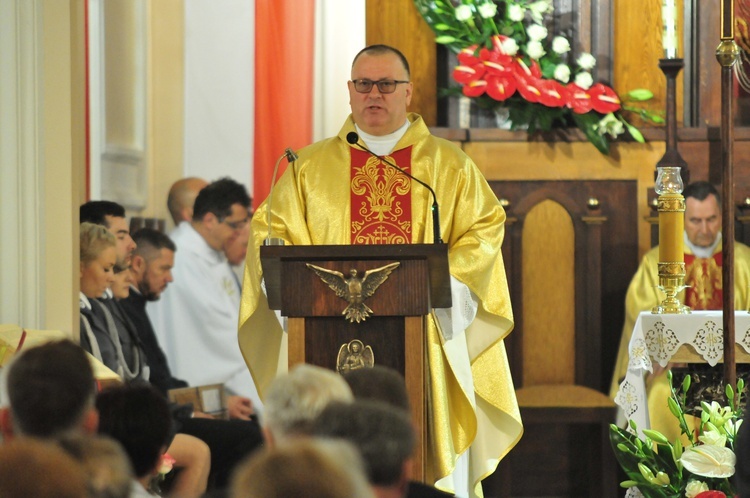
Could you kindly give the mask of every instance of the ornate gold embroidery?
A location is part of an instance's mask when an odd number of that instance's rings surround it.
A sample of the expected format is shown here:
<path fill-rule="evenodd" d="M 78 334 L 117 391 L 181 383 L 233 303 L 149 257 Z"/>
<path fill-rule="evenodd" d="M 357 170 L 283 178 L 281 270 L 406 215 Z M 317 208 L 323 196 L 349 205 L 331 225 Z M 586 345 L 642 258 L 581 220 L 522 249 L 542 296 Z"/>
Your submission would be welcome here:
<path fill-rule="evenodd" d="M 721 309 L 722 277 L 722 271 L 714 258 L 696 258 L 687 265 L 686 276 L 686 282 L 692 287 L 688 289 L 686 297 L 686 303 L 693 309 L 698 310 Z"/>
<path fill-rule="evenodd" d="M 405 175 L 393 168 L 382 163 L 378 158 L 367 155 L 363 157 L 353 150 L 352 155 L 353 162 L 351 183 L 352 201 L 352 244 L 399 244 L 410 243 L 411 224 L 411 180 Z M 410 159 L 410 149 L 403 149 L 384 159 L 396 164 Z M 400 166 L 406 170 L 409 166 Z M 364 158 L 364 162 L 358 161 Z"/>
<path fill-rule="evenodd" d="M 380 166 L 380 161 L 371 156 L 363 167 L 355 168 L 355 174 L 351 183 L 352 190 L 355 194 L 366 197 L 367 203 L 363 202 L 359 209 L 360 214 L 366 222 L 376 220 L 380 222 L 389 221 L 397 221 L 403 210 L 394 193 L 401 195 L 405 195 L 409 192 L 411 184 L 409 178 L 392 168 Z M 392 157 L 387 159 L 392 161 Z"/>

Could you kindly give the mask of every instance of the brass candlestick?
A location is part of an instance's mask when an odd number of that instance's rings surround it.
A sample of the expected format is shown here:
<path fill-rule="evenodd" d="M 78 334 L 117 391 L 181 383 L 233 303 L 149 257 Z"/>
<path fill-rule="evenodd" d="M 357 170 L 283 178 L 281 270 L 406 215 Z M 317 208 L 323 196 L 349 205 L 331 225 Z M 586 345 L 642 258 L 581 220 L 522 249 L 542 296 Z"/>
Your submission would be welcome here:
<path fill-rule="evenodd" d="M 682 195 L 683 185 L 679 167 L 659 166 L 655 189 L 658 195 L 659 229 L 659 260 L 658 267 L 659 289 L 666 293 L 663 301 L 652 309 L 652 313 L 661 314 L 679 314 L 690 313 L 690 308 L 682 304 L 676 295 L 685 288 L 684 282 L 686 273 L 685 269 L 683 241 L 685 202 Z"/>

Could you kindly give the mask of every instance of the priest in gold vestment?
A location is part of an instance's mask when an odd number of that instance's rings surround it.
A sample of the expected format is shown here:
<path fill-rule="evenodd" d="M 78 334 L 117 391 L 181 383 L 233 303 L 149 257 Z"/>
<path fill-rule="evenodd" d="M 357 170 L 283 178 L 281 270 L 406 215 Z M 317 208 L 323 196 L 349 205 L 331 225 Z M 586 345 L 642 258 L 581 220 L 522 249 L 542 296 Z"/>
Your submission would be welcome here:
<path fill-rule="evenodd" d="M 407 59 L 392 47 L 377 45 L 366 48 L 355 58 L 348 84 L 352 113 L 337 136 L 300 149 L 299 159 L 289 166 L 274 190 L 271 212 L 273 237 L 283 238 L 287 245 L 432 243 L 431 193 L 370 154 L 347 143 L 347 133 L 356 132 L 361 143 L 434 188 L 441 211 L 442 237 L 448 246 L 453 308 L 435 311 L 427 318 L 428 402 L 428 471 L 434 475 L 437 487 L 465 496 L 482 496 L 481 479 L 486 478 L 522 435 L 522 426 L 503 341 L 514 325 L 501 249 L 504 232 L 505 213 L 477 166 L 454 144 L 431 135 L 421 116 L 406 112 L 412 92 Z M 268 309 L 258 251 L 267 235 L 268 204 L 260 205 L 253 219 L 253 244 L 248 251 L 244 280 L 239 333 L 239 343 L 262 398 L 273 378 L 287 368 L 286 336 L 274 312 Z"/>
<path fill-rule="evenodd" d="M 679 295 L 680 300 L 694 310 L 722 310 L 722 249 L 720 195 L 713 185 L 706 182 L 694 182 L 683 191 L 686 201 L 684 242 L 686 271 L 685 284 L 690 286 Z M 647 253 L 631 282 L 626 295 L 626 316 L 610 391 L 610 395 L 614 398 L 627 371 L 629 359 L 628 347 L 638 315 L 643 311 L 649 311 L 663 300 L 664 296 L 657 288 L 659 251 L 656 246 Z M 647 381 L 649 414 L 652 428 L 664 433 L 671 441 L 680 436 L 680 431 L 675 418 L 668 410 L 667 401 L 670 391 L 665 372 L 654 362 L 654 372 Z M 735 241 L 734 262 L 735 309 L 747 311 L 750 304 L 750 247 Z"/>

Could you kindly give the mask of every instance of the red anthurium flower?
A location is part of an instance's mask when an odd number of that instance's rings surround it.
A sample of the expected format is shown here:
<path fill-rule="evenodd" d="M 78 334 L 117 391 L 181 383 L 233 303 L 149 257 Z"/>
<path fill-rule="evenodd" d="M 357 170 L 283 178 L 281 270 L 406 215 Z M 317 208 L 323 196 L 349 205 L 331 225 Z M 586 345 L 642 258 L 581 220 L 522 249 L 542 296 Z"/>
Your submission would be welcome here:
<path fill-rule="evenodd" d="M 516 92 L 517 87 L 515 79 L 511 76 L 499 76 L 489 75 L 487 78 L 487 84 L 486 93 L 495 100 L 500 101 L 504 101 Z"/>
<path fill-rule="evenodd" d="M 592 99 L 588 92 L 573 83 L 569 83 L 566 87 L 568 91 L 568 99 L 567 106 L 572 109 L 575 114 L 586 114 L 593 108 Z"/>
<path fill-rule="evenodd" d="M 483 58 L 484 65 L 488 74 L 499 76 L 511 76 L 513 69 L 513 58 L 507 55 L 497 52 L 491 52 L 487 51 L 486 58 Z"/>
<path fill-rule="evenodd" d="M 538 101 L 548 107 L 564 107 L 567 103 L 569 99 L 569 92 L 562 84 L 554 80 L 541 80 L 539 87 L 541 94 Z"/>
<path fill-rule="evenodd" d="M 694 496 L 696 497 L 693 498 L 727 498 L 725 494 L 723 492 L 710 490 L 708 491 L 704 491 Z"/>
<path fill-rule="evenodd" d="M 592 85 L 589 91 L 592 101 L 593 108 L 598 112 L 605 114 L 619 110 L 621 108 L 621 104 L 619 98 L 613 89 L 600 83 Z"/>
<path fill-rule="evenodd" d="M 454 80 L 461 84 L 466 84 L 481 79 L 485 72 L 485 66 L 480 63 L 473 66 L 468 66 L 462 65 L 455 68 L 453 72 L 453 76 Z"/>
<path fill-rule="evenodd" d="M 533 76 L 531 71 L 520 58 L 516 58 L 514 66 L 514 72 L 518 90 L 522 97 L 526 100 L 533 103 L 539 102 L 541 91 L 539 88 L 541 81 L 539 78 Z"/>
<path fill-rule="evenodd" d="M 525 78 L 530 77 L 536 79 L 541 79 L 542 75 L 540 67 L 537 61 L 532 61 L 531 65 L 527 66 L 525 62 L 520 58 L 514 58 L 515 65 L 515 69 L 518 74 Z"/>
<path fill-rule="evenodd" d="M 461 65 L 472 66 L 481 62 L 479 58 L 475 54 L 476 48 L 477 50 L 477 45 L 473 45 L 463 49 L 459 52 L 457 56 L 458 60 Z"/>
<path fill-rule="evenodd" d="M 467 84 L 463 86 L 463 94 L 468 97 L 476 97 L 480 96 L 485 93 L 487 85 L 487 81 L 483 80 L 475 80 L 477 81 L 472 81 Z"/>
<path fill-rule="evenodd" d="M 529 69 L 531 73 L 534 77 L 539 79 L 542 78 L 542 74 L 541 69 L 539 64 L 536 60 L 532 60 Z"/>

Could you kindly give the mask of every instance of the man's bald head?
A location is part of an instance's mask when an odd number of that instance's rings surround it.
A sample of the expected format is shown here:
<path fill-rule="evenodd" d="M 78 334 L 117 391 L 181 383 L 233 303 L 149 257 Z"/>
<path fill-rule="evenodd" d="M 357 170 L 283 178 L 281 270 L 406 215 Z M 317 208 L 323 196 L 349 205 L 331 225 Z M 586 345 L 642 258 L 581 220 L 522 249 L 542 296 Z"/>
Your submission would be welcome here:
<path fill-rule="evenodd" d="M 170 189 L 168 196 L 168 209 L 176 226 L 182 221 L 191 221 L 193 216 L 193 207 L 196 198 L 201 189 L 208 185 L 208 182 L 200 178 L 194 177 L 189 177 L 176 181 Z"/>

